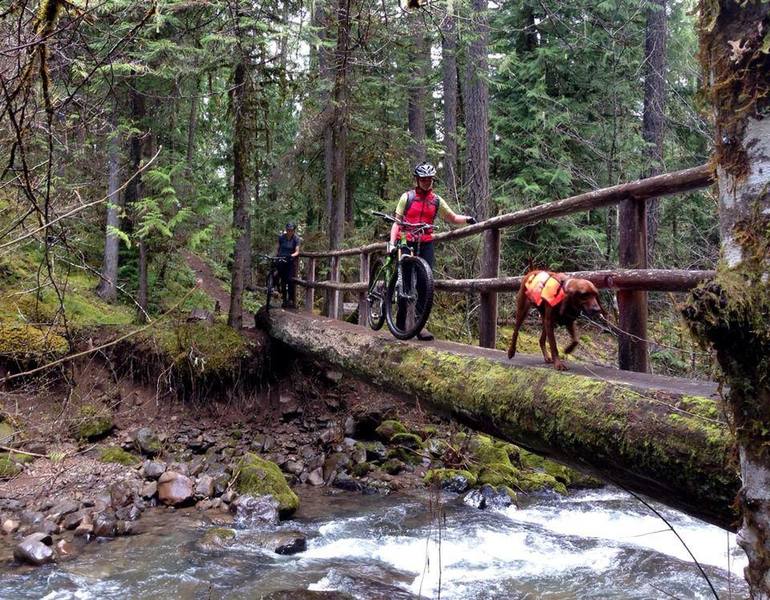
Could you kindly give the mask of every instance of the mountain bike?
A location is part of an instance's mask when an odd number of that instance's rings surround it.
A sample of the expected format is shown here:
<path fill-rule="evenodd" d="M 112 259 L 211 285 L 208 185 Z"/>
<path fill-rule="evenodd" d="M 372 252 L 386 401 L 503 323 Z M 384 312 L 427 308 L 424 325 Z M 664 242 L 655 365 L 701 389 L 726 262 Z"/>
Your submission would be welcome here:
<path fill-rule="evenodd" d="M 386 321 L 388 328 L 396 338 L 404 340 L 412 338 L 423 328 L 429 317 L 433 300 L 433 276 L 431 268 L 425 260 L 415 255 L 407 243 L 406 229 L 418 240 L 423 233 L 432 230 L 433 225 L 426 223 L 411 223 L 397 219 L 387 214 L 374 211 L 372 213 L 388 222 L 400 225 L 402 229 L 396 247 L 390 254 L 376 259 L 370 268 L 370 282 L 367 294 L 369 306 L 368 325 L 375 330 L 379 330 Z"/>
<path fill-rule="evenodd" d="M 261 254 L 258 257 L 269 262 L 270 263 L 266 280 L 266 302 L 265 306 L 268 311 L 270 309 L 272 294 L 277 282 L 281 293 L 283 292 L 283 287 L 287 284 L 282 281 L 278 272 L 278 264 L 285 263 L 288 259 L 288 257 L 272 256 Z"/>

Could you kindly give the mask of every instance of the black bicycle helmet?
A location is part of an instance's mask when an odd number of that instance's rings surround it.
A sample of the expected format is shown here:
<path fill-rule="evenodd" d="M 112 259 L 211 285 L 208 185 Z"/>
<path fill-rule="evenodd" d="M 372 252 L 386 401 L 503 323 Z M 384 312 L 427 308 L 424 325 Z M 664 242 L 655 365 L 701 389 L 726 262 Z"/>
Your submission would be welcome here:
<path fill-rule="evenodd" d="M 294 222 L 288 222 L 286 225 L 285 229 L 290 230 L 288 229 L 295 230 L 296 228 L 296 226 Z"/>
<path fill-rule="evenodd" d="M 436 177 L 436 168 L 431 164 L 427 162 L 423 162 L 415 167 L 413 172 L 415 177 L 421 178 L 422 177 Z"/>

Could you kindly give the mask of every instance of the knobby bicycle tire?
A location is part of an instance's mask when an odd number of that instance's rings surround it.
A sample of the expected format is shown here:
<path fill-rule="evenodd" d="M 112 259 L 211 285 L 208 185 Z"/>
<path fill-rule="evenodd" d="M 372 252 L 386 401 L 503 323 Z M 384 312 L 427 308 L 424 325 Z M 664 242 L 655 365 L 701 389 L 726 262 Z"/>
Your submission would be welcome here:
<path fill-rule="evenodd" d="M 378 258 L 374 262 L 370 271 L 370 284 L 368 289 L 367 298 L 369 303 L 368 318 L 368 324 L 372 330 L 377 330 L 381 329 L 385 321 L 385 299 L 387 291 L 386 279 L 387 275 L 383 258 Z M 376 297 L 373 302 L 372 296 Z M 378 302 L 380 306 L 376 306 Z"/>
<path fill-rule="evenodd" d="M 432 308 L 434 285 L 432 270 L 426 261 L 420 257 L 406 256 L 402 261 L 411 263 L 415 286 L 417 290 L 416 311 L 414 322 L 411 327 L 407 324 L 403 329 L 398 326 L 397 317 L 393 310 L 398 301 L 395 297 L 396 292 L 397 276 L 392 277 L 386 296 L 385 305 L 385 311 L 388 327 L 391 332 L 396 338 L 404 340 L 414 337 L 425 325 L 429 317 Z M 418 307 L 422 310 L 417 311 Z"/>

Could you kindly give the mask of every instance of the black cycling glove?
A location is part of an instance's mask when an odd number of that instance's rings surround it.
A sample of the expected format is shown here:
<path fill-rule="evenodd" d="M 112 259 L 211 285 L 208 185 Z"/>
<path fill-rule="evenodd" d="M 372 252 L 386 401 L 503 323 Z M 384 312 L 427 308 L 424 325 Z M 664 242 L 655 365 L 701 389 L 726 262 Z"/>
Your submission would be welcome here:
<path fill-rule="evenodd" d="M 473 216 L 470 216 L 466 217 L 466 222 L 468 225 L 472 225 L 477 223 L 477 221 Z"/>

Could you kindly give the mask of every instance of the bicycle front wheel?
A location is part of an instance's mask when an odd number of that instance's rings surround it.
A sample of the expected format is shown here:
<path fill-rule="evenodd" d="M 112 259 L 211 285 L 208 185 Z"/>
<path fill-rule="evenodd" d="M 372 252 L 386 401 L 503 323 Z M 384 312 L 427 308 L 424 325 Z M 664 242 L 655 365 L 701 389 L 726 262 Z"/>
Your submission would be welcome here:
<path fill-rule="evenodd" d="M 396 338 L 404 340 L 412 338 L 423 328 L 429 317 L 432 306 L 434 285 L 432 271 L 427 262 L 423 258 L 412 256 L 405 256 L 398 267 L 401 271 L 401 278 L 394 276 L 388 287 L 385 303 L 385 312 L 389 330 Z"/>
<path fill-rule="evenodd" d="M 385 299 L 387 291 L 385 262 L 381 257 L 374 261 L 370 271 L 370 282 L 367 297 L 369 306 L 368 317 L 368 324 L 372 330 L 378 330 L 382 328 L 385 320 Z"/>

